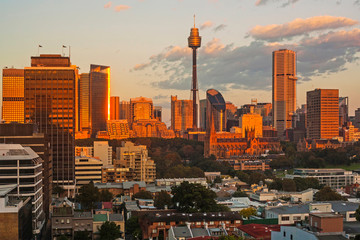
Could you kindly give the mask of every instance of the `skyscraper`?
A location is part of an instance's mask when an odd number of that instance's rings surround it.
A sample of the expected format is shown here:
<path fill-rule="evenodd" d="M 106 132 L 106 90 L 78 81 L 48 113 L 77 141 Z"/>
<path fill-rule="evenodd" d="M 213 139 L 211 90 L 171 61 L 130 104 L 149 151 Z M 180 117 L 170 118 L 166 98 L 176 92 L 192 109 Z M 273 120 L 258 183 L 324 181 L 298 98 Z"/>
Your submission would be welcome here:
<path fill-rule="evenodd" d="M 307 137 L 313 139 L 330 139 L 339 136 L 339 89 L 316 89 L 315 90 L 307 92 Z"/>
<path fill-rule="evenodd" d="M 193 123 L 193 108 L 192 100 L 179 100 L 178 101 L 177 96 L 171 96 L 171 129 L 175 132 L 185 131 L 186 130 L 192 127 Z"/>
<path fill-rule="evenodd" d="M 162 120 L 162 107 L 160 106 L 155 106 L 154 109 L 154 114 L 153 112 L 154 119 L 156 119 L 161 122 Z"/>
<path fill-rule="evenodd" d="M 24 69 L 17 69 L 9 68 L 11 69 L 3 68 L 2 99 L 3 97 L 2 106 L 2 119 L 8 122 L 16 122 L 23 123 L 24 121 Z"/>
<path fill-rule="evenodd" d="M 92 136 L 95 136 L 98 131 L 106 131 L 106 124 L 107 120 L 110 120 L 110 67 L 108 66 L 95 65 L 91 65 L 90 68 L 90 124 L 92 132 Z"/>
<path fill-rule="evenodd" d="M 293 50 L 281 49 L 273 52 L 273 71 L 272 76 L 273 80 L 272 85 L 273 88 L 272 92 L 273 110 L 273 123 L 278 132 L 278 136 L 281 137 L 283 136 L 285 130 L 292 127 L 292 115 L 296 110 L 296 83 L 297 79 L 296 74 L 296 54 Z"/>
<path fill-rule="evenodd" d="M 127 119 L 129 124 L 131 123 L 130 105 L 130 102 L 128 101 L 121 101 L 119 105 L 120 119 Z"/>
<path fill-rule="evenodd" d="M 90 133 L 91 132 L 90 119 L 90 80 L 89 73 L 83 73 L 80 75 L 79 88 L 79 105 L 80 125 L 80 131 L 86 131 Z"/>
<path fill-rule="evenodd" d="M 119 108 L 119 97 L 117 96 L 111 96 L 110 99 L 110 120 L 119 120 L 120 115 Z"/>
<path fill-rule="evenodd" d="M 138 120 L 148 119 L 152 119 L 153 117 L 153 103 L 151 98 L 147 98 L 140 96 L 142 97 L 135 98 L 131 98 L 130 101 L 130 109 L 131 123 Z"/>
<path fill-rule="evenodd" d="M 207 99 L 203 99 L 199 101 L 200 109 L 200 127 L 202 130 L 206 130 L 206 111 L 207 103 Z"/>
<path fill-rule="evenodd" d="M 25 119 L 25 123 L 35 123 L 40 133 L 45 133 L 49 138 L 50 146 L 52 147 L 53 169 L 53 182 L 64 186 L 69 187 L 74 185 L 74 142 L 75 120 L 75 98 L 77 71 L 76 66 L 72 66 L 70 62 L 70 58 L 55 54 L 47 54 L 36 57 L 31 57 L 31 67 L 26 67 L 24 73 Z"/>
<path fill-rule="evenodd" d="M 207 122 L 207 133 L 210 133 L 210 131 L 221 132 L 226 130 L 226 104 L 224 99 L 221 93 L 214 89 L 210 89 L 206 91 L 207 99 Z"/>
<path fill-rule="evenodd" d="M 192 86 L 191 93 L 192 91 L 193 111 L 193 129 L 197 129 L 198 113 L 197 97 L 198 93 L 197 72 L 196 56 L 197 50 L 201 45 L 201 37 L 199 36 L 199 32 L 198 28 L 195 27 L 195 14 L 194 16 L 194 26 L 191 30 L 190 36 L 188 38 L 188 45 L 190 49 L 191 47 L 193 54 L 192 53 L 193 57 L 192 78 Z"/>
<path fill-rule="evenodd" d="M 349 113 L 349 101 L 348 97 L 339 97 L 339 127 L 345 126 L 348 121 L 349 123 L 348 111 Z"/>

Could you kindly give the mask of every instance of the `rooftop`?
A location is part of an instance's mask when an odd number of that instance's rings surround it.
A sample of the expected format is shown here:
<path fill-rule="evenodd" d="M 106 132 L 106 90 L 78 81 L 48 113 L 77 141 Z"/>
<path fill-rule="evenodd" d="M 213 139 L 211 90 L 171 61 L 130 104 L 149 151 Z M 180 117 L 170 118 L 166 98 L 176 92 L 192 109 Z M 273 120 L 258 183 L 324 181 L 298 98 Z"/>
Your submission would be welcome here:
<path fill-rule="evenodd" d="M 151 222 L 160 222 L 173 221 L 192 222 L 197 221 L 195 222 L 210 221 L 223 221 L 238 220 L 242 220 L 242 218 L 239 213 L 235 212 L 222 212 L 200 213 L 161 213 L 151 212 L 153 213 L 148 213 L 145 217 Z"/>
<path fill-rule="evenodd" d="M 17 187 L 17 184 L 8 184 L 6 185 L 0 185 L 0 197 L 4 197 L 14 189 Z"/>
<path fill-rule="evenodd" d="M 280 230 L 280 225 L 274 225 L 256 224 L 246 224 L 248 225 L 243 225 L 237 228 L 240 230 L 255 238 L 256 239 L 271 239 L 271 233 L 272 231 L 276 231 L 279 232 Z"/>

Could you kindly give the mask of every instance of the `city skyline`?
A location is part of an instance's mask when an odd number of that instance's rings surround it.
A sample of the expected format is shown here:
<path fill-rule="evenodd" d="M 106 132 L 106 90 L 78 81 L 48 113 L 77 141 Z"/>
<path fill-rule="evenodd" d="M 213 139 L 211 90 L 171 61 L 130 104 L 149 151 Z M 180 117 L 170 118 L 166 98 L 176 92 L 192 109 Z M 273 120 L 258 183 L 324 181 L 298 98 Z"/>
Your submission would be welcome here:
<path fill-rule="evenodd" d="M 359 28 L 359 12 L 360 6 L 353 1 L 250 1 L 200 1 L 196 2 L 171 0 L 157 5 L 146 0 L 142 1 L 88 1 L 78 1 L 70 6 L 65 2 L 41 4 L 40 0 L 30 3 L 23 1 L 15 3 L 6 0 L 0 4 L 1 22 L 4 37 L 1 49 L 0 68 L 8 67 L 23 68 L 29 65 L 29 57 L 37 55 L 37 46 L 41 44 L 40 53 L 68 53 L 69 47 L 62 49 L 62 45 L 71 46 L 71 60 L 73 64 L 80 66 L 80 73 L 86 73 L 90 64 L 111 66 L 111 96 L 119 96 L 121 101 L 140 96 L 153 98 L 155 105 L 163 106 L 163 121 L 170 127 L 170 95 L 176 95 L 181 99 L 190 99 L 191 71 L 191 50 L 187 46 L 187 38 L 193 24 L 192 14 L 196 13 L 196 24 L 203 39 L 203 47 L 199 49 L 198 64 L 199 98 L 205 100 L 205 90 L 214 88 L 222 92 L 226 101 L 230 101 L 239 107 L 250 102 L 250 98 L 257 98 L 259 102 L 271 102 L 271 52 L 283 48 L 296 51 L 298 64 L 297 107 L 306 102 L 306 92 L 318 88 L 335 88 L 340 90 L 340 96 L 349 96 L 350 109 L 349 114 L 353 115 L 355 110 L 360 104 L 360 99 L 356 99 L 356 86 L 360 71 L 358 66 Z M 67 14 L 63 24 L 59 24 L 59 19 L 49 17 L 66 11 Z M 148 20 L 142 26 L 140 21 L 135 20 L 141 17 Z M 94 41 L 84 41 L 90 35 Z M 45 25 L 42 21 L 44 17 L 49 19 Z M 176 71 L 174 65 L 178 65 L 181 71 Z M 167 71 L 176 75 L 167 75 L 163 70 Z M 45 11 L 41 17 L 36 14 Z M 15 18 L 19 13 L 23 18 Z M 97 34 L 93 34 L 95 27 Z M 52 24 L 58 27 L 53 29 Z"/>

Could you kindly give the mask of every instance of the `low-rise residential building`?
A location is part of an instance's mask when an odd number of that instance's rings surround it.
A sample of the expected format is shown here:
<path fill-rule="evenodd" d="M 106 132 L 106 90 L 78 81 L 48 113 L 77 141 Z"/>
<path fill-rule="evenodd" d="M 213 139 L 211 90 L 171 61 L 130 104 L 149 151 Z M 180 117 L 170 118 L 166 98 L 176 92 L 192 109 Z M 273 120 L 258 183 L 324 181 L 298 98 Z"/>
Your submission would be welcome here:
<path fill-rule="evenodd" d="M 75 233 L 79 231 L 84 231 L 88 232 L 90 236 L 92 236 L 93 226 L 93 216 L 92 212 L 79 212 L 75 211 L 73 217 L 73 229 L 74 235 L 75 237 Z"/>
<path fill-rule="evenodd" d="M 135 177 L 135 173 L 132 169 L 123 167 L 122 168 L 118 167 L 110 166 L 106 166 L 101 169 L 101 182 L 104 183 L 118 183 L 130 181 L 133 181 Z"/>
<path fill-rule="evenodd" d="M 156 179 L 155 182 L 156 186 L 177 186 L 181 185 L 181 183 L 186 181 L 192 184 L 200 184 L 204 186 L 207 186 L 207 183 L 206 178 L 170 178 L 166 179 L 162 178 L 164 179 Z"/>
<path fill-rule="evenodd" d="M 95 185 L 99 190 L 103 190 L 107 189 L 108 190 L 115 196 L 120 195 L 131 196 L 141 191 L 146 191 L 146 184 L 145 182 L 135 181 L 128 181 L 130 182 L 116 183 L 95 183 Z"/>
<path fill-rule="evenodd" d="M 76 156 L 75 159 L 75 173 L 76 185 L 77 187 L 81 187 L 83 185 L 90 183 L 91 181 L 95 183 L 100 182 L 101 182 L 102 170 L 103 162 L 100 160 L 96 158 L 85 156 Z"/>
<path fill-rule="evenodd" d="M 228 235 L 225 229 L 221 228 L 223 227 L 217 228 L 208 228 L 205 224 L 205 228 L 191 228 L 188 223 L 186 226 L 178 226 L 172 227 L 169 229 L 168 240 L 191 240 L 200 239 L 216 239 L 221 236 L 225 236 Z"/>
<path fill-rule="evenodd" d="M 258 224 L 254 223 L 252 224 L 248 224 L 240 226 L 239 226 L 238 230 L 235 234 L 245 239 L 256 239 L 269 240 L 271 239 L 271 235 L 273 231 L 280 231 L 280 225 L 274 225 Z M 275 239 L 277 238 L 272 238 Z"/>
<path fill-rule="evenodd" d="M 221 172 L 204 172 L 205 177 L 208 181 L 212 181 L 211 182 L 215 180 L 215 178 L 220 177 L 221 177 Z"/>
<path fill-rule="evenodd" d="M 240 158 L 232 159 L 234 158 L 230 159 L 221 159 L 221 161 L 224 161 L 228 163 L 237 171 L 263 171 L 272 169 L 270 167 L 270 165 L 271 159 L 264 159 L 254 158 L 255 159 Z"/>
<path fill-rule="evenodd" d="M 258 201 L 263 202 L 277 200 L 281 198 L 290 198 L 291 203 L 292 202 L 301 202 L 303 203 L 308 202 L 312 202 L 313 200 L 314 191 L 313 189 L 309 189 L 299 192 L 287 192 L 272 190 L 273 191 L 268 191 L 266 187 L 266 191 L 264 188 L 262 191 L 258 191 L 250 194 L 250 198 L 255 200 Z"/>
<path fill-rule="evenodd" d="M 51 229 L 52 239 L 55 240 L 59 237 L 63 235 L 71 239 L 73 238 L 73 220 L 74 212 L 73 207 L 68 201 L 64 200 L 63 202 L 56 206 L 52 206 L 51 221 Z"/>
<path fill-rule="evenodd" d="M 278 224 L 293 224 L 297 222 L 309 219 L 309 214 L 313 212 L 334 213 L 342 215 L 345 222 L 356 221 L 355 214 L 356 209 L 358 208 L 360 204 L 351 202 L 341 201 L 328 201 L 330 202 L 320 203 L 316 202 L 307 204 L 292 205 L 276 207 L 268 207 L 265 211 L 265 218 L 278 218 Z"/>
<path fill-rule="evenodd" d="M 30 197 L 24 197 L 22 200 L 17 197 L 13 197 L 9 196 L 10 192 L 17 188 L 17 184 L 12 184 L 10 185 L 0 185 L 0 219 L 2 220 L 0 226 L 0 235 L 2 240 L 10 240 L 17 239 L 28 240 L 32 239 L 32 205 Z"/>
<path fill-rule="evenodd" d="M 299 169 L 294 169 L 294 173 L 290 175 L 291 174 L 288 174 L 284 177 L 292 179 L 296 177 L 306 178 L 310 177 L 318 179 L 319 183 L 330 187 L 336 189 L 350 185 L 354 184 L 355 180 L 355 178 L 358 174 L 351 171 L 347 171 L 343 169 L 325 169 L 305 168 L 297 168 Z"/>
<path fill-rule="evenodd" d="M 143 235 L 143 239 L 153 238 L 151 239 L 158 238 L 160 234 L 166 239 L 169 235 L 169 228 L 177 226 L 186 225 L 192 228 L 221 228 L 225 229 L 228 234 L 233 234 L 242 223 L 242 218 L 239 213 L 235 212 L 223 212 L 201 213 L 191 213 L 159 212 L 150 212 L 140 217 L 139 221 L 142 231 Z"/>

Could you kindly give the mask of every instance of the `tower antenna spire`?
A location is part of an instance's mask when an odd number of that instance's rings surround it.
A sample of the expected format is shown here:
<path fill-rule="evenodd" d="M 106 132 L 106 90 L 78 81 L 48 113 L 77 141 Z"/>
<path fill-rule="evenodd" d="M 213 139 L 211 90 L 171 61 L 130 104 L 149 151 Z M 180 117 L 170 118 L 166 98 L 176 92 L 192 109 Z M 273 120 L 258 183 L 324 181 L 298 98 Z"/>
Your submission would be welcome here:
<path fill-rule="evenodd" d="M 195 13 L 194 15 L 194 29 L 195 27 Z"/>

